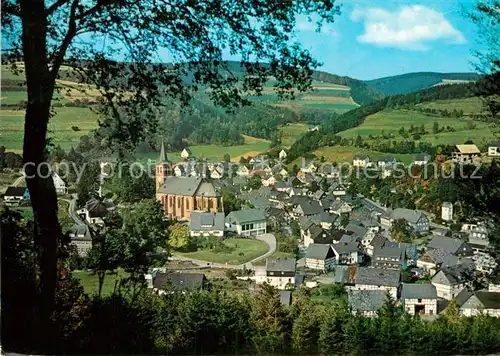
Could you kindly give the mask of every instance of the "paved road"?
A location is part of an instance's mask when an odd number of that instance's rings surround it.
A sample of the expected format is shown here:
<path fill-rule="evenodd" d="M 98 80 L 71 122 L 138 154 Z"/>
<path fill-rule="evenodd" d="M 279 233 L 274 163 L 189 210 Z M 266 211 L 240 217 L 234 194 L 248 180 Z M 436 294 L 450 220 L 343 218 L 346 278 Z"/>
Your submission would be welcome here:
<path fill-rule="evenodd" d="M 85 225 L 85 224 L 81 219 L 76 212 L 76 207 L 77 195 L 75 194 L 72 195 L 73 199 L 71 200 L 65 199 L 61 199 L 69 203 L 68 209 L 68 213 L 75 223 L 77 225 Z"/>
<path fill-rule="evenodd" d="M 13 184 L 12 185 L 16 187 L 18 187 L 25 179 L 24 175 L 19 177 L 13 182 Z"/>
<path fill-rule="evenodd" d="M 273 254 L 276 250 L 276 237 L 272 234 L 269 233 L 267 234 L 255 237 L 257 239 L 266 242 L 269 246 L 269 250 L 264 254 L 244 264 L 236 265 L 214 263 L 185 257 L 173 256 L 169 260 L 184 261 L 190 262 L 201 267 L 206 267 L 208 266 L 216 268 L 241 269 L 245 267 L 248 269 L 261 269 L 263 266 L 253 266 L 252 263 L 265 258 Z"/>

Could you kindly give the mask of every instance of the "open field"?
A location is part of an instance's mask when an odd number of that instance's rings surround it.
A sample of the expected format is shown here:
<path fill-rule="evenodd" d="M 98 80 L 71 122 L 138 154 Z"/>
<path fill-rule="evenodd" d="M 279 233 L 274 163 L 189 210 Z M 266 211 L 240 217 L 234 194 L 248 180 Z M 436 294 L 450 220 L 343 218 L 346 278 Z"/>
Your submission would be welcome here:
<path fill-rule="evenodd" d="M 56 114 L 49 122 L 49 137 L 52 137 L 54 145 L 61 145 L 65 150 L 79 143 L 80 136 L 87 134 L 98 126 L 97 117 L 89 108 L 77 107 L 61 107 L 56 109 Z M 0 142 L 9 150 L 22 150 L 24 133 L 24 110 L 0 110 Z M 72 126 L 78 127 L 79 131 L 73 130 Z"/>
<path fill-rule="evenodd" d="M 302 123 L 293 123 L 295 124 L 286 125 L 279 128 L 279 132 L 281 137 L 281 144 L 285 147 L 289 147 L 293 145 L 293 143 L 303 135 L 308 132 L 309 125 Z"/>
<path fill-rule="evenodd" d="M 179 254 L 185 257 L 192 258 L 209 262 L 220 263 L 225 263 L 237 265 L 245 263 L 267 252 L 269 247 L 265 242 L 258 240 L 247 238 L 228 238 L 223 243 L 235 249 L 229 253 L 218 253 L 208 250 L 199 250 L 195 252 L 183 253 Z"/>
<path fill-rule="evenodd" d="M 71 273 L 74 277 L 79 279 L 81 284 L 84 288 L 84 292 L 90 295 L 97 294 L 98 292 L 98 279 L 97 275 L 94 275 L 89 272 L 85 271 L 75 271 Z M 129 276 L 126 272 L 122 270 L 118 270 L 117 274 L 107 274 L 104 280 L 102 291 L 102 296 L 110 295 L 114 291 L 115 285 L 120 279 Z"/>
<path fill-rule="evenodd" d="M 232 162 L 239 162 L 240 157 L 255 156 L 268 150 L 269 146 L 269 141 L 249 136 L 243 135 L 245 139 L 245 144 L 233 146 L 207 145 L 193 145 L 189 147 L 195 158 L 199 158 L 203 157 L 209 161 L 222 161 L 224 154 L 228 153 L 230 155 Z M 152 153 L 138 154 L 138 158 L 146 160 L 149 159 L 155 160 L 159 157 L 159 152 L 150 152 Z M 167 152 L 167 156 L 170 161 L 174 163 L 181 161 L 180 152 Z"/>
<path fill-rule="evenodd" d="M 338 162 L 336 163 L 345 162 L 352 162 L 353 155 L 360 154 L 365 154 L 369 156 L 371 161 L 375 161 L 389 156 L 394 157 L 403 163 L 408 164 L 412 162 L 414 158 L 414 155 L 408 154 L 396 154 L 386 153 L 357 148 L 358 147 L 342 146 L 334 146 L 330 147 L 323 147 L 313 152 L 318 158 L 325 157 L 326 162 Z"/>
<path fill-rule="evenodd" d="M 434 122 L 438 122 L 439 126 L 443 127 L 450 126 L 456 130 L 453 132 L 443 132 L 436 134 L 429 133 L 421 136 L 421 140 L 433 144 L 461 144 L 468 140 L 471 140 L 478 144 L 483 141 L 487 142 L 493 140 L 494 136 L 492 132 L 489 124 L 478 121 L 474 121 L 476 128 L 472 129 L 466 128 L 467 120 L 429 115 L 420 112 L 407 110 L 387 110 L 368 116 L 363 123 L 359 126 L 339 133 L 340 136 L 347 138 L 355 138 L 359 133 L 366 142 L 370 142 L 369 135 L 381 135 L 382 131 L 386 134 L 393 134 L 397 136 L 391 140 L 401 140 L 405 139 L 397 133 L 403 126 L 407 132 L 411 125 L 418 127 L 423 124 L 428 132 L 431 132 Z"/>
<path fill-rule="evenodd" d="M 477 97 L 471 97 L 471 98 L 440 100 L 418 104 L 418 107 L 435 109 L 440 110 L 445 110 L 449 111 L 458 110 L 462 110 L 465 115 L 474 114 L 480 114 L 483 110 L 483 103 L 481 99 Z"/>

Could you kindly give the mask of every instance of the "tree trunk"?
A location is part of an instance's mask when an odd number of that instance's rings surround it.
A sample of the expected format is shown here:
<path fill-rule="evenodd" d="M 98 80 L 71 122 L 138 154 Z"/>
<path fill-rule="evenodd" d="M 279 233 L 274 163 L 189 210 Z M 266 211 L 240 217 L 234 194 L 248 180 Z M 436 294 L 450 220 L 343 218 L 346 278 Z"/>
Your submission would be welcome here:
<path fill-rule="evenodd" d="M 53 310 L 57 271 L 57 250 L 58 242 L 61 232 L 57 214 L 58 210 L 57 197 L 53 181 L 48 171 L 49 166 L 45 164 L 46 136 L 55 81 L 49 69 L 46 45 L 47 27 L 44 0 L 22 0 L 21 4 L 23 32 L 22 38 L 28 98 L 25 120 L 25 126 L 23 152 L 23 160 L 25 164 L 26 182 L 30 194 L 34 217 L 34 241 L 38 251 L 41 293 L 40 304 L 41 328 L 48 327 L 50 322 L 49 318 Z M 50 329 L 40 329 L 42 335 L 51 334 Z M 41 336 L 44 343 L 50 343 L 49 337 Z"/>

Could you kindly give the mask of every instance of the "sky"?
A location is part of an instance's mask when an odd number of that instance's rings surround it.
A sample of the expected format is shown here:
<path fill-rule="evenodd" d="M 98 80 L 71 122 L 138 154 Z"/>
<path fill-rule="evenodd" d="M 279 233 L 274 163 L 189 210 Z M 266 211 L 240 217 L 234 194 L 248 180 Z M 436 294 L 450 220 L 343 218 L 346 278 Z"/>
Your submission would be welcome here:
<path fill-rule="evenodd" d="M 334 23 L 322 27 L 321 33 L 316 32 L 316 22 L 308 22 L 307 18 L 299 18 L 297 24 L 297 39 L 324 65 L 319 69 L 336 74 L 366 80 L 412 72 L 424 71 L 443 72 L 472 72 L 475 58 L 471 53 L 478 48 L 476 27 L 463 15 L 475 3 L 471 0 L 402 0 L 345 0 L 341 2 L 341 13 Z"/>

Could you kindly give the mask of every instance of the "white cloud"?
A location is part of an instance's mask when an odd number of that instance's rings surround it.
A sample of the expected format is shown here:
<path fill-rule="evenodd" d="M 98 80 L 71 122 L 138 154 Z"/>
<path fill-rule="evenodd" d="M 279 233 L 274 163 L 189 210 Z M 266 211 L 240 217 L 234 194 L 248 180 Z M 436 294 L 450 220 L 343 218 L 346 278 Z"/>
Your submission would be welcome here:
<path fill-rule="evenodd" d="M 317 18 L 312 18 L 310 22 L 307 17 L 303 16 L 299 16 L 296 24 L 295 29 L 302 32 L 316 32 L 318 28 Z M 336 38 L 340 37 L 340 33 L 334 28 L 332 23 L 323 23 L 319 33 L 328 35 L 332 37 Z"/>
<path fill-rule="evenodd" d="M 398 11 L 392 12 L 378 8 L 361 9 L 357 8 L 350 14 L 353 21 L 364 21 L 364 33 L 357 38 L 359 42 L 371 44 L 382 47 L 390 47 L 413 50 L 425 50 L 429 49 L 427 43 L 431 41 L 442 40 L 458 44 L 466 42 L 463 34 L 452 26 L 442 13 L 421 5 L 402 6 Z"/>

